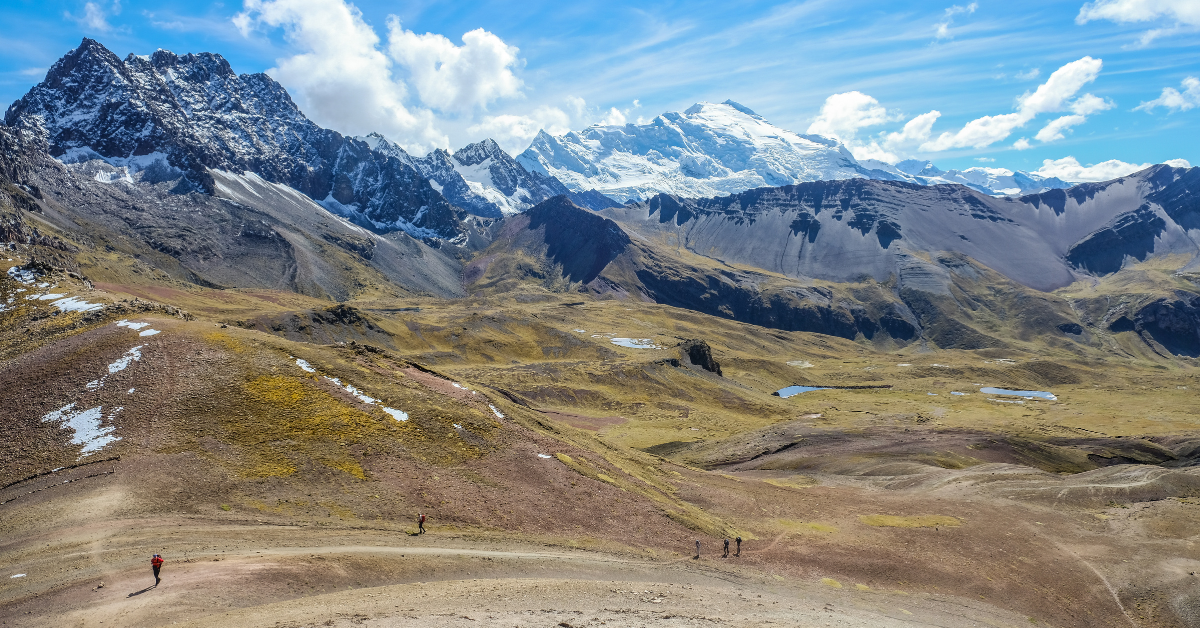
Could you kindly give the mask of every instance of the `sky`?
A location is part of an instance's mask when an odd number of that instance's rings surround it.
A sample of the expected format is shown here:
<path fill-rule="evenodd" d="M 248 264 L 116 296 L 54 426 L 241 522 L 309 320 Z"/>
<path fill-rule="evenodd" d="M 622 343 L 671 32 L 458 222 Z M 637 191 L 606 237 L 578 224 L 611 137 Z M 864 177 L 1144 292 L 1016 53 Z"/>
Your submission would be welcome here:
<path fill-rule="evenodd" d="M 985 166 L 1035 171 L 1074 180 L 1107 180 L 1151 163 L 1200 164 L 1200 0 L 897 2 L 822 0 L 794 3 L 665 1 L 489 2 L 346 0 L 4 0 L 0 15 L 0 99 L 10 104 L 43 78 L 48 67 L 88 36 L 122 56 L 156 51 L 221 53 L 239 73 L 265 72 L 286 86 L 301 109 L 317 123 L 353 136 L 378 131 L 417 155 L 436 147 L 454 149 L 490 136 L 515 155 L 540 129 L 557 135 L 594 124 L 646 123 L 665 111 L 681 111 L 697 102 L 738 101 L 785 130 L 836 136 L 860 159 L 929 159 L 943 169 Z"/>

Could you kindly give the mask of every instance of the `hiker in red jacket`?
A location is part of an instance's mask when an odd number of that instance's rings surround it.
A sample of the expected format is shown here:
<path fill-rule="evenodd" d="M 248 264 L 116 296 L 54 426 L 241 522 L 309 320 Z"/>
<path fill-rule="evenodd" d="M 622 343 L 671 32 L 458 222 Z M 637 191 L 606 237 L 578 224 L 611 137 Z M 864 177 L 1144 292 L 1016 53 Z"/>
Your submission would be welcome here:
<path fill-rule="evenodd" d="M 151 563 L 155 580 L 155 587 L 157 587 L 161 580 L 160 575 L 160 571 L 164 561 L 160 555 L 156 553 L 152 556 Z"/>
<path fill-rule="evenodd" d="M 425 534 L 424 524 L 426 519 L 425 513 L 419 513 L 419 534 Z"/>

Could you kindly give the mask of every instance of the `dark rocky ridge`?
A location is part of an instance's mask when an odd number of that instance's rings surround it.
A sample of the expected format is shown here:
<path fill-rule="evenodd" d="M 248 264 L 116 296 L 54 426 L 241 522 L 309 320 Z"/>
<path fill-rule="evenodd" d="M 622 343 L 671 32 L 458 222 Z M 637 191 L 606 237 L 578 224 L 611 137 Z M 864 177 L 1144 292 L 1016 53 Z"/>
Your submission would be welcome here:
<path fill-rule="evenodd" d="M 4 122 L 11 127 L 36 118 L 47 131 L 49 154 L 68 162 L 99 156 L 134 170 L 149 168 L 160 154 L 168 166 L 183 175 L 176 192 L 199 189 L 212 193 L 214 182 L 207 170 L 252 171 L 271 182 L 285 184 L 319 201 L 335 200 L 337 209 L 376 231 L 405 230 L 419 237 L 455 238 L 462 234 L 461 214 L 409 165 L 371 150 L 369 145 L 315 125 L 300 112 L 282 86 L 264 74 L 236 75 L 222 56 L 208 53 L 180 56 L 161 49 L 148 57 L 129 56 L 123 61 L 96 41 L 84 39 L 80 46 L 55 63 L 43 81 L 7 110 Z"/>
<path fill-rule="evenodd" d="M 1103 184 L 1089 184 L 1018 198 L 994 198 L 962 186 L 922 186 L 902 182 L 859 179 L 811 182 L 777 188 L 761 188 L 733 195 L 707 199 L 685 199 L 663 195 L 604 212 L 636 232 L 671 236 L 691 251 L 730 264 L 751 266 L 791 277 L 846 282 L 868 276 L 879 282 L 896 276 L 904 286 L 945 292 L 946 277 L 921 257 L 942 252 L 961 253 L 1023 285 L 1045 291 L 1068 285 L 1087 272 L 1105 274 L 1120 269 L 1127 258 L 1143 260 L 1152 255 L 1173 254 L 1200 255 L 1200 248 L 1187 230 L 1196 228 L 1200 170 L 1158 166 Z"/>

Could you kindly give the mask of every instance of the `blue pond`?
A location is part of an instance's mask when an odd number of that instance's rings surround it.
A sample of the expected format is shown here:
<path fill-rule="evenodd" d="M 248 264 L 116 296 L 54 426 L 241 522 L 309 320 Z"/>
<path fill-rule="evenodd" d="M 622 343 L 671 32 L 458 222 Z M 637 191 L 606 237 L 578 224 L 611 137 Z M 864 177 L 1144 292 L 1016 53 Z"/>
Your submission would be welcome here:
<path fill-rule="evenodd" d="M 1057 400 L 1057 398 L 1053 393 L 1042 391 L 1024 391 L 1012 390 L 990 387 L 985 387 L 980 389 L 980 393 L 989 394 L 1028 397 L 1036 397 L 1048 400 Z"/>
<path fill-rule="evenodd" d="M 805 386 L 793 385 L 779 390 L 777 393 L 781 398 L 787 398 L 801 393 L 819 390 L 826 390 L 827 388 Z"/>

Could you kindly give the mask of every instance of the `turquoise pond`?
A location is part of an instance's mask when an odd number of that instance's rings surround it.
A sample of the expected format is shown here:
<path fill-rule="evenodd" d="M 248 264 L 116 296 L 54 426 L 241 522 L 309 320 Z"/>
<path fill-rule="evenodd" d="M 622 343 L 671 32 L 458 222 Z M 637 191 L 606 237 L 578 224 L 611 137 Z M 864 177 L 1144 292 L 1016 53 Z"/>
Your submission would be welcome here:
<path fill-rule="evenodd" d="M 1012 390 L 990 387 L 985 387 L 980 389 L 980 393 L 988 394 L 1040 398 L 1048 400 L 1057 400 L 1057 398 L 1053 393 L 1042 391 L 1028 391 Z"/>
<path fill-rule="evenodd" d="M 793 385 L 779 390 L 777 393 L 781 398 L 787 398 L 802 393 L 820 390 L 825 390 L 828 388 Z"/>

